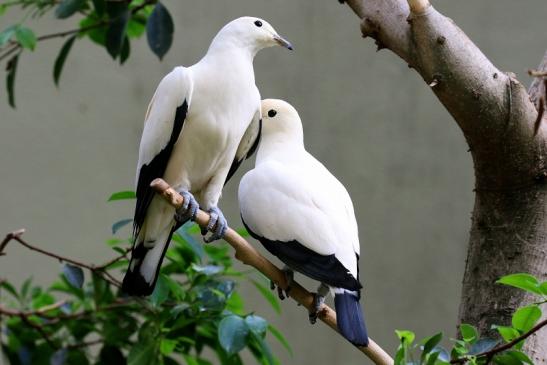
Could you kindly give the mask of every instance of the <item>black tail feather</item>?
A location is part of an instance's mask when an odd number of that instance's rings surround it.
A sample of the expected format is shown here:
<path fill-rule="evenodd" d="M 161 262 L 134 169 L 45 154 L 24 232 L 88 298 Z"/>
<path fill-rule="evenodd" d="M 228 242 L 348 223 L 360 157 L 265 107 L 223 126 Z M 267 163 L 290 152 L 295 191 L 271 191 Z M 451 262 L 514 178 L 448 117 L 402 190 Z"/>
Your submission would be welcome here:
<path fill-rule="evenodd" d="M 353 344 L 359 346 L 368 346 L 369 341 L 363 313 L 359 303 L 359 298 L 351 293 L 337 293 L 335 296 L 335 308 L 337 316 L 337 321 L 338 327 L 342 335 Z"/>

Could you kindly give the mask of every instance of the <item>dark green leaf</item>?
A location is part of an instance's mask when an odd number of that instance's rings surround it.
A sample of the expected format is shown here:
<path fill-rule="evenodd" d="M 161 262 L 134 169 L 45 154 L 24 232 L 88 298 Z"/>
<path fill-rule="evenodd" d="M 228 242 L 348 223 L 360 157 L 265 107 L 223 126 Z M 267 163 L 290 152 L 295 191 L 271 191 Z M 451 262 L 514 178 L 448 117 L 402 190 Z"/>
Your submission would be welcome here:
<path fill-rule="evenodd" d="M 0 288 L 2 288 L 11 294 L 15 299 L 19 299 L 19 296 L 16 290 L 11 284 L 6 281 L 2 281 L 0 284 Z"/>
<path fill-rule="evenodd" d="M 115 59 L 120 55 L 126 35 L 126 29 L 130 16 L 130 12 L 125 2 L 107 2 L 107 9 L 111 18 L 111 22 L 106 31 L 106 48 L 111 57 Z"/>
<path fill-rule="evenodd" d="M 86 1 L 84 0 L 62 0 L 58 7 L 56 8 L 55 12 L 55 16 L 60 19 L 64 19 L 69 17 L 75 13 L 79 10 L 85 5 Z"/>
<path fill-rule="evenodd" d="M 251 336 L 254 342 L 258 345 L 259 349 L 259 354 L 262 359 L 265 364 L 270 365 L 275 365 L 276 363 L 269 346 L 264 340 L 260 334 L 255 333 L 251 332 Z"/>
<path fill-rule="evenodd" d="M 520 308 L 513 314 L 512 321 L 512 326 L 516 329 L 522 333 L 529 331 L 535 324 L 540 318 L 542 313 L 536 304 Z"/>
<path fill-rule="evenodd" d="M 6 72 L 7 70 L 6 80 L 6 84 L 8 95 L 8 99 L 9 105 L 13 108 L 15 108 L 15 101 L 14 88 L 15 78 L 19 56 L 19 54 L 18 53 L 7 62 Z"/>
<path fill-rule="evenodd" d="M 130 52 L 130 42 L 128 37 L 126 36 L 124 39 L 124 40 L 120 54 L 120 64 L 124 64 L 127 59 L 129 58 Z"/>
<path fill-rule="evenodd" d="M 464 323 L 460 325 L 460 330 L 462 337 L 464 341 L 469 343 L 473 343 L 479 338 L 477 330 L 474 326 L 467 324 Z"/>
<path fill-rule="evenodd" d="M 8 4 L 0 4 L 0 16 L 4 15 L 8 7 Z"/>
<path fill-rule="evenodd" d="M 226 317 L 220 322 L 218 330 L 218 337 L 220 344 L 225 351 L 230 355 L 237 353 L 245 347 L 247 340 L 249 329 L 244 319 L 238 316 L 231 315 Z"/>
<path fill-rule="evenodd" d="M 97 27 L 97 24 L 101 23 L 103 20 L 98 17 L 96 13 L 91 13 L 90 15 L 80 21 L 79 25 L 81 29 L 88 29 L 84 31 L 81 31 L 78 35 L 79 37 L 87 35 L 92 41 L 101 46 L 105 46 L 106 40 L 106 22 L 103 26 Z M 86 28 L 90 28 L 91 26 L 91 30 Z"/>
<path fill-rule="evenodd" d="M 116 234 L 118 231 L 118 230 L 127 225 L 133 222 L 133 219 L 124 219 L 114 223 L 112 226 L 112 234 Z"/>
<path fill-rule="evenodd" d="M 283 346 L 289 353 L 292 357 L 293 351 L 289 343 L 285 338 L 281 332 L 276 328 L 273 325 L 269 324 L 268 329 L 272 334 Z"/>
<path fill-rule="evenodd" d="M 432 336 L 428 339 L 425 342 L 422 353 L 422 362 L 425 358 L 425 354 L 426 355 L 432 351 L 438 344 L 441 341 L 442 337 L 442 332 Z"/>
<path fill-rule="evenodd" d="M 488 338 L 482 338 L 472 345 L 469 351 L 470 356 L 471 355 L 476 355 L 490 350 L 495 347 L 498 343 L 499 341 L 494 339 Z"/>
<path fill-rule="evenodd" d="M 428 361 L 424 364 L 427 365 L 434 365 L 437 363 L 437 359 L 438 359 L 441 353 L 439 352 L 433 352 L 426 356 Z M 425 360 L 425 357 L 424 358 Z M 423 361 L 422 362 L 423 364 Z"/>
<path fill-rule="evenodd" d="M 0 34 L 0 47 L 2 47 L 6 45 L 12 38 L 15 34 L 17 27 L 16 25 L 12 25 L 3 30 Z"/>
<path fill-rule="evenodd" d="M 539 286 L 539 282 L 536 277 L 529 274 L 523 273 L 516 273 L 518 274 L 513 274 L 505 276 L 499 279 L 496 283 L 504 284 L 510 286 L 516 287 L 535 294 L 543 294 Z"/>
<path fill-rule="evenodd" d="M 255 280 L 251 280 L 254 285 L 262 295 L 270 304 L 275 311 L 279 314 L 281 313 L 281 308 L 277 297 L 273 294 L 271 290 L 265 287 L 256 281 Z"/>
<path fill-rule="evenodd" d="M 124 365 L 126 364 L 126 360 L 123 354 L 118 347 L 109 345 L 104 345 L 101 350 L 99 356 L 99 360 L 100 364 L 109 364 Z"/>
<path fill-rule="evenodd" d="M 174 26 L 172 19 L 167 9 L 159 2 L 156 4 L 152 13 L 149 17 L 146 27 L 148 44 L 151 49 L 159 58 L 161 60 L 171 46 L 173 38 Z"/>
<path fill-rule="evenodd" d="M 530 365 L 534 365 L 533 361 L 524 353 L 520 351 L 518 351 L 512 350 L 505 353 L 512 357 L 517 359 L 523 363 L 529 364 Z"/>
<path fill-rule="evenodd" d="M 168 297 L 170 290 L 170 288 L 165 275 L 161 273 L 158 277 L 154 290 L 150 297 L 150 301 L 151 301 L 153 305 L 158 306 L 165 301 Z"/>
<path fill-rule="evenodd" d="M 130 20 L 128 23 L 126 33 L 129 38 L 136 38 L 140 37 L 144 33 L 146 25 L 146 18 L 142 17 L 143 16 L 134 15 Z"/>
<path fill-rule="evenodd" d="M 495 356 L 493 360 L 495 364 L 500 365 L 522 365 L 523 363 L 519 358 L 515 357 L 510 354 L 506 353 L 503 353 L 496 356 Z"/>
<path fill-rule="evenodd" d="M 245 321 L 250 330 L 254 333 L 261 336 L 265 333 L 268 327 L 268 323 L 264 318 L 254 315 L 248 315 L 245 319 Z"/>
<path fill-rule="evenodd" d="M 79 289 L 83 287 L 82 286 L 84 281 L 84 275 L 83 270 L 79 267 L 69 264 L 65 264 L 63 267 L 63 273 L 68 282 L 74 287 Z"/>
<path fill-rule="evenodd" d="M 158 353 L 158 347 L 157 342 L 149 341 L 144 343 L 140 342 L 136 343 L 131 349 L 128 356 L 127 363 L 129 365 L 154 365 L 159 364 Z"/>
<path fill-rule="evenodd" d="M 136 199 L 136 195 L 134 191 L 120 191 L 115 193 L 114 193 L 109 197 L 108 201 L 125 200 L 132 199 Z"/>
<path fill-rule="evenodd" d="M 77 36 L 71 36 L 65 43 L 61 49 L 55 61 L 53 73 L 54 82 L 58 87 L 60 77 L 65 61 L 72 46 Z"/>
<path fill-rule="evenodd" d="M 160 350 L 161 354 L 166 356 L 172 353 L 174 350 L 176 346 L 177 342 L 176 340 L 168 339 L 163 338 L 160 343 Z"/>
<path fill-rule="evenodd" d="M 102 16 L 104 13 L 106 9 L 106 7 L 105 0 L 92 0 L 95 11 L 99 16 Z"/>

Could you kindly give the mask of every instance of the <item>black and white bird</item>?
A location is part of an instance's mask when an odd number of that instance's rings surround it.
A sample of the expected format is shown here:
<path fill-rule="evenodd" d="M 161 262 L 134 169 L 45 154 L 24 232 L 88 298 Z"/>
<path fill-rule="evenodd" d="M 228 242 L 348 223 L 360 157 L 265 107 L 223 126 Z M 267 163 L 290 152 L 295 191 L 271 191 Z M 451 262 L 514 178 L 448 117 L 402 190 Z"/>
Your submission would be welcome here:
<path fill-rule="evenodd" d="M 322 164 L 305 150 L 302 124 L 297 111 L 285 101 L 268 99 L 262 102 L 263 124 L 261 141 L 258 149 L 255 168 L 244 175 L 240 183 L 238 196 L 243 223 L 253 238 L 260 241 L 269 252 L 276 256 L 286 265 L 284 269 L 290 283 L 293 269 L 321 283 L 315 298 L 315 312 L 310 313 L 310 321 L 314 323 L 325 296 L 330 292 L 334 294 L 338 327 L 343 336 L 356 345 L 365 346 L 369 344 L 363 313 L 359 304 L 361 286 L 358 265 L 360 250 L 357 225 L 352 201 L 346 189 Z"/>
<path fill-rule="evenodd" d="M 136 191 L 137 199 L 134 217 L 134 241 L 131 260 L 123 282 L 123 291 L 130 295 L 142 296 L 152 294 L 162 261 L 173 233 L 180 225 L 195 217 L 198 207 L 210 212 L 211 218 L 208 228 L 212 233 L 207 242 L 222 238 L 227 228 L 227 222 L 217 205 L 223 186 L 236 170 L 243 160 L 254 152 L 259 139 L 261 127 L 260 94 L 255 84 L 253 60 L 259 50 L 277 45 L 292 49 L 291 44 L 277 33 L 272 26 L 262 19 L 251 17 L 241 17 L 225 25 L 214 38 L 205 56 L 197 63 L 190 67 L 176 67 L 161 80 L 147 109 L 140 147 L 136 178 Z M 184 196 L 185 205 L 177 212 L 150 188 L 151 181 L 158 177 L 162 178 Z"/>

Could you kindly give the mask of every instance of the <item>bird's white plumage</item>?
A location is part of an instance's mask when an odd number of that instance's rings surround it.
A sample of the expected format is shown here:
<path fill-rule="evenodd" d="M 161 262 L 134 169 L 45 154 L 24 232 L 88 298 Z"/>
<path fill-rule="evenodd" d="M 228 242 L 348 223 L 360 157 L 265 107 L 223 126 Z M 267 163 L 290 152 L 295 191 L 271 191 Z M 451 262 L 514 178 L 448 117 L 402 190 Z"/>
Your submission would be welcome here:
<path fill-rule="evenodd" d="M 241 181 L 238 194 L 242 218 L 253 232 L 272 241 L 296 241 L 317 253 L 324 255 L 333 254 L 353 276 L 357 279 L 357 262 L 355 253 L 359 254 L 359 246 L 358 231 L 352 201 L 346 189 L 323 165 L 304 149 L 301 122 L 297 112 L 287 103 L 274 100 L 268 100 L 263 103 L 263 131 L 255 168 L 246 174 Z M 276 110 L 277 114 L 272 118 L 266 117 L 270 108 Z"/>

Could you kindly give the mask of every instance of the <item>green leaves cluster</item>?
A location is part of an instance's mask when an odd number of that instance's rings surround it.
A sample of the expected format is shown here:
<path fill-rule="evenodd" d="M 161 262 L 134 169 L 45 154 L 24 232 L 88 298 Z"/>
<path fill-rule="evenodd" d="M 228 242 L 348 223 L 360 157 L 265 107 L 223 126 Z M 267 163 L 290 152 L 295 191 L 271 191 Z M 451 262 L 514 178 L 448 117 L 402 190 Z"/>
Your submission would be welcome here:
<path fill-rule="evenodd" d="M 198 240 L 199 229 L 194 225 L 185 225 L 174 234 L 154 291 L 149 298 L 130 298 L 124 296 L 108 277 L 121 277 L 129 262 L 124 255 L 130 244 L 130 239 L 113 238 L 106 242 L 121 259 L 110 261 L 96 270 L 86 270 L 76 264 L 63 264 L 59 279 L 46 288 L 35 285 L 27 279 L 19 289 L 6 281 L 0 283 L 0 306 L 26 314 L 3 316 L 0 329 L 3 334 L 0 343 L 3 354 L 12 365 L 49 364 L 53 365 L 72 364 L 127 364 L 131 365 L 178 364 L 206 365 L 219 363 L 239 365 L 243 363 L 239 352 L 247 348 L 260 364 L 273 365 L 278 363 L 266 340 L 270 334 L 290 350 L 282 334 L 261 317 L 245 311 L 244 300 L 236 291 L 237 285 L 235 280 L 248 277 L 233 268 L 228 244 L 202 245 Z M 113 194 L 111 200 L 131 199 L 135 195 L 127 192 Z"/>
<path fill-rule="evenodd" d="M 61 48 L 53 66 L 53 80 L 58 85 L 65 62 L 76 40 L 88 38 L 96 44 L 104 48 L 113 59 L 118 61 L 122 64 L 126 62 L 130 55 L 131 49 L 131 39 L 139 38 L 146 32 L 148 43 L 153 53 L 161 60 L 169 50 L 173 42 L 174 24 L 170 14 L 166 7 L 157 0 L 110 1 L 104 0 L 15 0 L 7 4 L 0 6 L 0 16 L 6 16 L 10 7 L 18 7 L 27 12 L 26 20 L 30 14 L 33 18 L 42 16 L 52 10 L 55 16 L 60 20 L 71 18 L 78 18 L 78 27 L 74 29 L 37 37 L 33 30 L 23 25 L 24 21 L 11 25 L 0 31 L 0 61 L 11 55 L 7 62 L 6 84 L 8 93 L 8 103 L 15 108 L 14 88 L 19 56 L 25 50 L 33 51 L 38 41 L 59 37 L 68 37 L 64 44 Z"/>
<path fill-rule="evenodd" d="M 400 341 L 395 358 L 395 365 L 419 364 L 428 365 L 446 365 L 452 363 L 478 365 L 482 365 L 492 362 L 498 365 L 533 365 L 531 359 L 521 350 L 525 340 L 515 341 L 516 339 L 532 330 L 542 316 L 541 305 L 547 303 L 547 282 L 541 282 L 533 275 L 521 273 L 504 276 L 496 282 L 520 289 L 540 297 L 538 302 L 517 309 L 512 317 L 510 326 L 495 325 L 491 328 L 499 333 L 501 339 L 482 338 L 475 327 L 469 324 L 460 324 L 460 339 L 451 339 L 453 344 L 450 352 L 438 344 L 442 341 L 442 332 L 415 343 L 415 334 L 410 331 L 395 331 Z M 507 349 L 498 351 L 504 343 L 509 344 Z"/>

